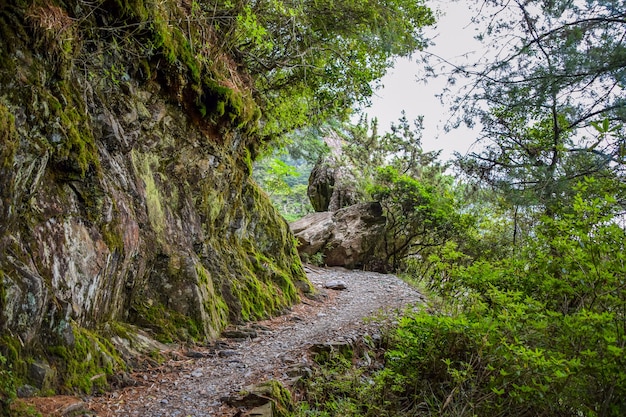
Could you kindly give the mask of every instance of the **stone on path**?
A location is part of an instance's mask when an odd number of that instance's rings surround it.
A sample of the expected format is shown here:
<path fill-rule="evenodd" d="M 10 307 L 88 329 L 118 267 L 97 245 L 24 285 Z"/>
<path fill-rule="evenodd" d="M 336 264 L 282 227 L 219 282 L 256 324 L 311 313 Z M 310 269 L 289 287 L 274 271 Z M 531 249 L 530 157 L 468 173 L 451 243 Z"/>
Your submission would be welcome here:
<path fill-rule="evenodd" d="M 222 332 L 222 337 L 230 339 L 253 339 L 258 337 L 258 333 L 252 329 L 236 329 L 234 330 L 226 330 Z"/>
<path fill-rule="evenodd" d="M 339 280 L 333 280 L 326 282 L 324 285 L 325 288 L 335 290 L 343 290 L 347 288 L 347 283 L 346 285 L 345 281 Z"/>

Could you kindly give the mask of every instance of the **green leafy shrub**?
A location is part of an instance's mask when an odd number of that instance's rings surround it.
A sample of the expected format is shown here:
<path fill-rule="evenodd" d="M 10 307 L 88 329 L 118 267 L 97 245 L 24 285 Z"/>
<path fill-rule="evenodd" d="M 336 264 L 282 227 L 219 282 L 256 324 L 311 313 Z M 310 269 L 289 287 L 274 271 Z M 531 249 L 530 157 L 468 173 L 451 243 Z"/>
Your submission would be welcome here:
<path fill-rule="evenodd" d="M 362 383 L 369 378 L 365 370 L 353 366 L 352 358 L 347 356 L 345 351 L 324 352 L 318 359 L 320 366 L 315 368 L 313 375 L 306 380 L 304 389 L 302 389 L 306 402 L 301 402 L 295 416 L 316 416 L 320 417 L 331 416 L 347 416 L 354 417 L 366 415 L 374 402 L 368 396 L 368 384 Z"/>
<path fill-rule="evenodd" d="M 469 224 L 470 218 L 459 213 L 456 206 L 457 202 L 451 193 L 449 185 L 430 179 L 419 179 L 400 172 L 391 165 L 379 169 L 368 192 L 383 206 L 386 218 L 385 235 L 381 246 L 386 262 L 391 270 L 397 270 L 412 258 L 422 262 L 434 248 L 439 248 Z"/>
<path fill-rule="evenodd" d="M 613 198 L 584 198 L 579 194 L 570 214 L 544 220 L 535 232 L 535 238 L 514 256 L 503 260 L 468 263 L 453 244 L 437 259 L 430 275 L 430 290 L 441 298 L 432 302 L 429 308 L 405 315 L 390 333 L 384 369 L 372 375 L 351 367 L 335 370 L 311 387 L 317 401 L 309 402 L 306 415 L 413 416 L 561 416 L 615 417 L 626 415 L 626 313 L 625 256 L 626 232 L 613 220 Z"/>
<path fill-rule="evenodd" d="M 469 266 L 448 265 L 447 275 L 435 274 L 430 286 L 447 300 L 449 310 L 435 315 L 421 313 L 404 318 L 397 330 L 394 347 L 388 354 L 388 367 L 381 375 L 381 384 L 389 385 L 408 407 L 419 408 L 417 404 L 427 404 L 428 413 L 440 415 L 483 415 L 620 416 L 626 414 L 626 361 L 624 357 L 626 314 L 625 261 L 622 249 L 626 241 L 624 230 L 615 223 L 608 207 L 614 205 L 610 197 L 584 200 L 580 195 L 575 198 L 573 212 L 554 219 L 545 219 L 536 232 L 535 239 L 518 256 L 497 262 L 477 262 Z"/>

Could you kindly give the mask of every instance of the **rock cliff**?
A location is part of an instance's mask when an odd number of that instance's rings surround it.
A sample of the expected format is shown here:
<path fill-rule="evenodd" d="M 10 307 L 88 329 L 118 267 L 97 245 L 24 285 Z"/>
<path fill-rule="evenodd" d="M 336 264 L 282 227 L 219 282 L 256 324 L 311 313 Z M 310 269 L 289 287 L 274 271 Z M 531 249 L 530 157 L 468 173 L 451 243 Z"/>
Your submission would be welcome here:
<path fill-rule="evenodd" d="M 149 6 L 142 1 L 30 1 L 0 2 L 0 355 L 6 358 L 8 372 L 0 373 L 0 379 L 10 376 L 15 384 L 36 384 L 32 376 L 33 364 L 49 366 L 49 390 L 88 391 L 105 383 L 105 376 L 125 367 L 119 353 L 123 346 L 135 344 L 141 349 L 137 333 L 165 342 L 178 340 L 203 341 L 215 337 L 226 324 L 270 315 L 297 301 L 300 292 L 310 289 L 287 225 L 250 178 L 251 164 L 259 144 L 255 131 L 260 116 L 248 82 L 227 57 L 211 54 L 206 45 L 216 41 L 203 24 L 188 25 L 192 2 L 166 0 Z"/>

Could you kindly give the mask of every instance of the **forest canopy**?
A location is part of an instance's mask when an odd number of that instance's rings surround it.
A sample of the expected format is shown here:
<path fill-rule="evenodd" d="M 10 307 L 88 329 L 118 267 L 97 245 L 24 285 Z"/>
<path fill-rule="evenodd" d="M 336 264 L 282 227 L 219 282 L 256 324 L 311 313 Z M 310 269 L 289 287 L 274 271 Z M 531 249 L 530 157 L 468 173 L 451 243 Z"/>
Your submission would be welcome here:
<path fill-rule="evenodd" d="M 345 118 L 355 105 L 367 103 L 373 92 L 373 87 L 392 65 L 394 58 L 408 56 L 427 45 L 422 33 L 422 27 L 434 24 L 434 14 L 423 1 L 395 0 L 388 1 L 374 0 L 324 0 L 318 1 L 262 0 L 253 2 L 233 1 L 200 4 L 206 12 L 214 14 L 218 31 L 226 47 L 253 78 L 255 91 L 263 109 L 263 134 L 274 137 L 315 122 L 323 122 L 332 117 Z"/>

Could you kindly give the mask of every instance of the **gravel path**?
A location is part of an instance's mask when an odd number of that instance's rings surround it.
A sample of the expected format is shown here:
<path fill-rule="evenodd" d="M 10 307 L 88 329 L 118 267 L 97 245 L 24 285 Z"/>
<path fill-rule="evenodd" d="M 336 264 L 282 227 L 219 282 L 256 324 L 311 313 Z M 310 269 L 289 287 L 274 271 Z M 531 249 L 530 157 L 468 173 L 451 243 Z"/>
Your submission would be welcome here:
<path fill-rule="evenodd" d="M 211 346 L 191 351 L 181 350 L 178 357 L 153 370 L 132 375 L 140 384 L 93 398 L 85 405 L 100 417 L 113 416 L 174 417 L 234 416 L 237 410 L 223 403 L 223 398 L 238 392 L 246 386 L 272 378 L 289 383 L 288 370 L 309 363 L 308 348 L 314 344 L 352 340 L 367 333 L 375 335 L 379 324 L 363 318 L 392 313 L 422 300 L 421 295 L 395 276 L 336 268 L 323 268 L 307 267 L 307 276 L 322 295 L 316 300 L 305 299 L 286 315 L 248 326 L 246 330 L 255 332 L 257 337 L 244 339 L 222 339 Z M 341 291 L 324 289 L 324 285 L 333 280 L 343 280 L 347 288 Z"/>

